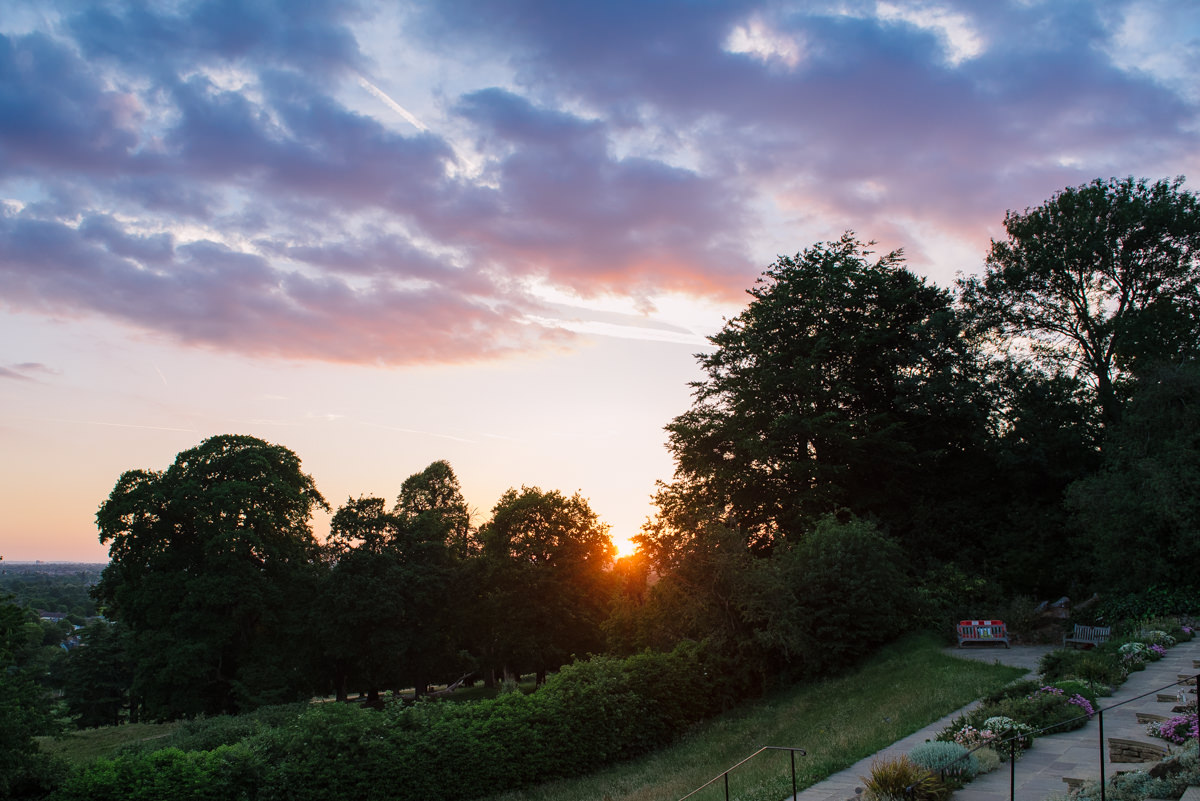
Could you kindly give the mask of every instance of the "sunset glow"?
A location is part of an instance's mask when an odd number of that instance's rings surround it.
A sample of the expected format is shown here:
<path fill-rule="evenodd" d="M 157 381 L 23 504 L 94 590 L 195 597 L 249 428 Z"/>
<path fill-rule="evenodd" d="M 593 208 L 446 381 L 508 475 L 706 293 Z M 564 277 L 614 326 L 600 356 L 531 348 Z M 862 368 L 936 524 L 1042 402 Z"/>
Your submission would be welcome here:
<path fill-rule="evenodd" d="M 1189 3 L 874 3 L 506 2 L 139 4 L 4 0 L 0 31 L 0 554 L 6 560 L 105 561 L 93 514 L 125 469 L 166 469 L 176 454 L 215 434 L 250 434 L 293 449 L 333 507 L 362 494 L 394 499 L 404 479 L 438 459 L 450 461 L 479 523 L 506 489 L 525 485 L 582 494 L 611 530 L 622 555 L 649 514 L 655 483 L 673 474 L 663 427 L 690 406 L 697 351 L 745 304 L 745 292 L 774 257 L 853 230 L 882 250 L 904 247 L 909 267 L 948 287 L 958 273 L 976 272 L 1007 211 L 1036 205 L 1060 189 L 1107 176 L 1200 177 L 1199 8 Z"/>

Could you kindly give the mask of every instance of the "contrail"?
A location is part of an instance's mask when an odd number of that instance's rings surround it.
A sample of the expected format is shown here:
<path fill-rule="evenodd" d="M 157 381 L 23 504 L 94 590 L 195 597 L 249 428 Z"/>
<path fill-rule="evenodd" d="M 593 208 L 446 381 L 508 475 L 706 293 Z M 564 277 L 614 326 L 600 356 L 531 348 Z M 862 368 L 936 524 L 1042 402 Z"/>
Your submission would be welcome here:
<path fill-rule="evenodd" d="M 360 74 L 358 78 L 360 85 L 374 95 L 413 126 L 422 132 L 428 131 L 428 127 L 409 111 L 394 100 L 379 88 L 373 84 Z"/>

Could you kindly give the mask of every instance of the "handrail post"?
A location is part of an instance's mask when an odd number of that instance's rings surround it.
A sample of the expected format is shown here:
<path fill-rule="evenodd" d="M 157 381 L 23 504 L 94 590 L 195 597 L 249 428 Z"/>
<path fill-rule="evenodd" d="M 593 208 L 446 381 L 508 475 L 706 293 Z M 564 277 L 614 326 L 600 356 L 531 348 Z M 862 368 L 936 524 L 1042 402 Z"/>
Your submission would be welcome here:
<path fill-rule="evenodd" d="M 724 774 L 724 781 L 725 797 L 726 801 L 729 801 L 729 773 L 727 770 Z"/>
<path fill-rule="evenodd" d="M 1106 783 L 1105 762 L 1104 745 L 1103 708 L 1097 712 L 1099 728 L 1099 737 L 1100 773 L 1101 801 L 1106 801 Z"/>
<path fill-rule="evenodd" d="M 793 792 L 792 801 L 795 801 L 797 794 L 797 785 L 795 761 L 795 750 L 790 750 L 789 752 L 791 764 L 791 772 L 792 788 Z"/>
<path fill-rule="evenodd" d="M 1010 801 L 1015 801 L 1015 785 L 1016 735 L 1010 739 Z"/>

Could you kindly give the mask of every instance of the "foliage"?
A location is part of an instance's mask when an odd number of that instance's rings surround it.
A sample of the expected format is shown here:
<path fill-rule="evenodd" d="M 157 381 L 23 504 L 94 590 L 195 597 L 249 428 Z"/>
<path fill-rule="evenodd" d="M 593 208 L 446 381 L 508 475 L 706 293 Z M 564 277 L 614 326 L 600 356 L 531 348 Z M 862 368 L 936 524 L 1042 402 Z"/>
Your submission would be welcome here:
<path fill-rule="evenodd" d="M 311 706 L 308 702 L 298 702 L 293 704 L 266 706 L 239 715 L 222 715 L 211 717 L 200 717 L 179 722 L 167 734 L 151 739 L 128 745 L 122 751 L 126 753 L 155 751 L 165 748 L 174 748 L 184 751 L 210 751 L 224 745 L 230 745 L 265 734 L 268 730 L 289 726 Z"/>
<path fill-rule="evenodd" d="M 123 777 L 133 793 L 139 782 L 152 785 L 157 763 L 147 757 L 148 749 L 210 747 L 245 732 L 237 745 L 261 756 L 266 772 L 248 799 L 283 798 L 290 792 L 301 798 L 458 798 L 480 786 L 485 794 L 541 781 L 534 773 L 548 768 L 581 773 L 590 755 L 564 754 L 554 738 L 571 737 L 576 747 L 630 755 L 636 760 L 578 779 L 552 781 L 508 794 L 509 798 L 561 800 L 643 793 L 649 784 L 670 787 L 659 795 L 679 797 L 728 766 L 729 754 L 748 748 L 746 731 L 773 741 L 805 744 L 809 756 L 797 760 L 801 780 L 810 783 L 847 766 L 1014 676 L 1015 669 L 950 658 L 929 638 L 911 638 L 882 650 L 860 669 L 840 677 L 793 688 L 707 723 L 695 722 L 717 712 L 720 678 L 702 647 L 690 643 L 671 653 L 644 653 L 627 660 L 601 659 L 564 672 L 566 680 L 559 686 L 554 676 L 538 692 L 481 703 L 422 702 L 387 705 L 382 711 L 345 704 L 261 708 L 246 716 L 213 718 L 174 724 L 179 734 L 153 739 L 79 772 L 97 771 L 97 784 L 76 778 L 75 787 L 106 787 L 116 793 L 113 776 Z M 762 759 L 737 776 L 738 797 L 781 798 L 786 759 Z M 688 735 L 669 751 L 661 747 L 683 732 Z M 108 764 L 119 758 L 127 767 L 119 774 Z M 236 768 L 254 776 L 256 762 Z M 589 785 L 592 790 L 566 790 L 567 786 Z M 618 741 L 632 731 L 631 745 Z"/>
<path fill-rule="evenodd" d="M 975 777 L 981 771 L 977 757 L 966 748 L 958 743 L 934 740 L 923 743 L 913 748 L 908 754 L 908 758 L 914 763 L 927 769 L 952 786 L 960 786 Z"/>
<path fill-rule="evenodd" d="M 88 625 L 80 635 L 80 645 L 69 652 L 65 667 L 63 692 L 68 711 L 79 728 L 86 728 L 119 724 L 123 720 L 130 701 L 130 691 L 133 683 L 134 669 L 130 656 L 129 631 L 120 623 L 113 624 L 101 621 Z"/>
<path fill-rule="evenodd" d="M 228 801 L 258 797 L 267 768 L 262 756 L 246 745 L 220 746 L 212 751 L 185 751 L 169 748 L 147 753 L 129 753 L 110 759 L 101 759 L 70 775 L 51 797 L 56 801 L 159 801 L 166 799 L 182 801 Z"/>
<path fill-rule="evenodd" d="M 534 669 L 542 675 L 568 661 L 571 656 L 600 652 L 604 646 L 601 627 L 611 592 L 610 571 L 615 553 L 608 530 L 579 493 L 568 497 L 557 491 L 544 491 L 537 487 L 506 490 L 493 509 L 491 519 L 481 527 L 482 556 L 477 587 L 482 594 L 477 605 L 479 654 L 493 666 L 521 672 Z"/>
<path fill-rule="evenodd" d="M 396 516 L 414 528 L 427 530 L 421 538 L 429 541 L 436 540 L 443 542 L 451 554 L 461 560 L 478 554 L 481 546 L 471 525 L 469 508 L 462 494 L 460 483 L 448 462 L 440 460 L 432 463 L 421 472 L 410 476 L 403 482 L 395 507 Z"/>
<path fill-rule="evenodd" d="M 933 631 L 943 632 L 949 641 L 953 634 L 953 625 L 960 619 L 989 619 L 1003 602 L 1003 588 L 995 582 L 973 572 L 969 575 L 961 565 L 951 562 L 928 567 L 920 577 L 916 587 L 917 610 L 913 620 L 915 625 Z"/>
<path fill-rule="evenodd" d="M 96 602 L 90 595 L 90 590 L 99 578 L 101 567 L 93 564 L 36 564 L 32 565 L 5 565 L 0 572 L 0 595 L 11 592 L 17 604 L 35 610 L 68 613 L 73 623 L 83 624 L 86 619 L 97 614 Z"/>
<path fill-rule="evenodd" d="M 998 753 L 990 747 L 986 747 L 973 751 L 973 755 L 976 759 L 979 766 L 978 775 L 989 773 L 997 769 L 1003 761 Z"/>
<path fill-rule="evenodd" d="M 434 672 L 446 666 L 451 621 L 447 617 L 453 575 L 445 528 L 434 524 L 433 509 L 420 513 L 387 512 L 383 498 L 348 499 L 332 518 L 328 546 L 335 562 L 321 583 L 321 612 L 316 625 L 321 644 L 323 661 L 339 700 L 345 700 L 350 690 L 367 691 L 371 703 L 377 703 L 380 690 L 413 685 L 420 695 Z"/>
<path fill-rule="evenodd" d="M 319 547 L 309 527 L 311 512 L 325 503 L 293 452 L 248 436 L 217 436 L 179 455 L 166 472 L 130 471 L 123 474 L 97 514 L 101 542 L 109 544 L 111 561 L 95 591 L 109 615 L 127 625 L 131 633 L 131 655 L 135 664 L 134 692 L 150 716 L 164 718 L 230 711 L 309 695 L 312 676 L 304 628 L 316 574 Z"/>
<path fill-rule="evenodd" d="M 1040 674 L 1046 680 L 1052 682 L 1062 679 L 1081 679 L 1094 688 L 1101 686 L 1113 687 L 1122 683 L 1126 676 L 1126 670 L 1114 648 L 1102 646 L 1086 650 L 1068 649 L 1057 649 L 1044 655 L 1039 659 L 1038 668 Z"/>
<path fill-rule="evenodd" d="M 1171 632 L 1176 638 L 1180 634 L 1178 616 L 1200 612 L 1200 603 L 1197 592 L 1189 586 L 1183 585 L 1170 586 L 1154 582 L 1127 592 L 1116 592 L 1102 596 L 1096 604 L 1084 610 L 1073 612 L 1072 621 L 1084 624 L 1098 624 L 1102 625 L 1123 620 L 1139 621 L 1151 618 L 1170 618 L 1175 621 Z"/>
<path fill-rule="evenodd" d="M 1040 207 L 1020 213 L 1010 212 L 1005 217 L 1006 240 L 993 241 L 984 276 L 960 280 L 960 293 L 976 325 L 997 335 L 1005 347 L 1021 341 L 1031 344 L 1029 357 L 1048 373 L 1059 371 L 1087 377 L 1095 405 L 1107 425 L 1120 420 L 1122 387 L 1132 376 L 1144 372 L 1155 364 L 1195 358 L 1200 324 L 1200 273 L 1196 268 L 1200 245 L 1200 200 L 1182 188 L 1183 178 L 1153 183 L 1116 178 L 1062 190 Z"/>
<path fill-rule="evenodd" d="M 1193 565 L 1200 562 L 1200 545 L 1193 534 L 1200 525 L 1200 367 L 1159 368 L 1140 382 L 1121 421 L 1107 433 L 1102 469 L 1072 484 L 1066 500 L 1086 547 L 1096 584 L 1117 593 L 1138 593 L 1142 588 L 1156 585 L 1177 592 L 1178 603 L 1188 609 L 1169 608 L 1166 597 L 1159 600 L 1155 613 L 1189 611 L 1194 608 L 1197 582 Z"/>
<path fill-rule="evenodd" d="M 47 693 L 38 683 L 35 655 L 41 644 L 41 630 L 29 609 L 16 605 L 10 596 L 0 596 L 0 798 L 19 798 L 39 796 L 54 783 L 60 768 L 53 760 L 39 753 L 34 737 L 55 732 L 56 727 Z"/>
<path fill-rule="evenodd" d="M 745 548 L 764 553 L 784 541 L 801 539 L 820 517 L 844 509 L 863 517 L 878 516 L 898 538 L 934 553 L 956 538 L 931 535 L 937 525 L 954 526 L 962 520 L 947 512 L 972 450 L 969 446 L 982 431 L 984 417 L 972 391 L 973 358 L 947 293 L 904 269 L 899 251 L 874 259 L 868 246 L 847 233 L 837 242 L 819 243 L 793 257 L 780 257 L 760 278 L 748 307 L 711 339 L 715 351 L 697 356 L 705 379 L 695 383 L 693 407 L 667 425 L 676 478 L 656 496 L 662 522 L 646 532 L 660 550 L 678 550 L 703 532 L 702 520 L 739 532 Z"/>
<path fill-rule="evenodd" d="M 1143 801 L 1147 799 L 1178 798 L 1191 786 L 1200 785 L 1200 762 L 1197 758 L 1196 748 L 1194 739 L 1178 753 L 1171 756 L 1146 771 L 1140 770 L 1118 774 L 1109 780 L 1102 793 L 1100 783 L 1094 780 L 1086 781 L 1081 788 L 1070 795 L 1070 801 L 1130 801 Z M 1069 801 L 1064 797 L 1056 801 Z"/>
<path fill-rule="evenodd" d="M 1063 679 L 1052 682 L 1052 686 L 1062 691 L 1067 697 L 1079 696 L 1087 700 L 1094 708 L 1098 702 L 1098 695 L 1090 685 L 1085 681 L 1073 679 Z"/>
<path fill-rule="evenodd" d="M 904 567 L 905 560 L 898 545 L 868 522 L 855 519 L 841 520 L 829 516 L 821 519 L 808 537 L 779 557 L 796 599 L 795 617 L 808 648 L 800 655 L 806 665 L 802 675 L 827 674 L 846 667 L 880 642 L 886 642 L 904 632 L 912 615 L 915 604 Z"/>
<path fill-rule="evenodd" d="M 892 759 L 873 761 L 870 768 L 870 775 L 862 778 L 866 791 L 863 795 L 869 801 L 943 801 L 949 797 L 950 789 L 933 773 L 928 769 L 915 763 L 905 756 Z"/>

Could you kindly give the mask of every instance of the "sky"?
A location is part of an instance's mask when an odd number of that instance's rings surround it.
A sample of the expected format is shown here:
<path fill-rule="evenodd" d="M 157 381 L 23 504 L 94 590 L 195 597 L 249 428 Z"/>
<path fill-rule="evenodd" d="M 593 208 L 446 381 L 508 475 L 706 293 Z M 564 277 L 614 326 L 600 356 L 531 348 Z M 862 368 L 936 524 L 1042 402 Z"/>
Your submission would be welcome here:
<path fill-rule="evenodd" d="M 756 278 L 775 260 L 851 230 L 883 251 L 903 247 L 909 268 L 942 287 L 980 269 L 991 239 L 1003 236 L 1003 218 L 1098 177 L 1186 177 L 1193 192 L 1200 174 L 1200 3 L 1171 1 L 705 2 L 701 0 L 432 2 L 0 0 L 0 554 L 6 561 L 107 561 L 93 515 L 126 469 L 166 469 L 177 454 L 216 434 L 250 434 L 293 449 L 333 508 L 360 494 L 395 499 L 405 478 L 439 459 L 449 460 L 480 523 L 506 489 L 526 485 L 584 495 L 621 546 L 653 512 L 654 484 L 673 475 L 663 427 L 688 408 L 706 339 L 743 308 Z"/>

